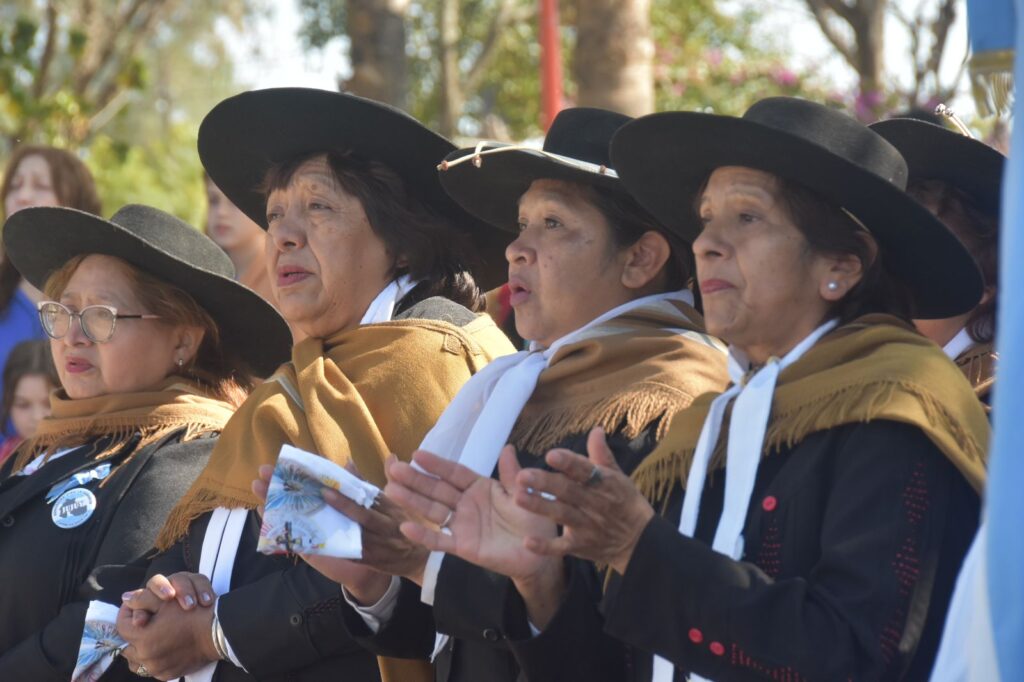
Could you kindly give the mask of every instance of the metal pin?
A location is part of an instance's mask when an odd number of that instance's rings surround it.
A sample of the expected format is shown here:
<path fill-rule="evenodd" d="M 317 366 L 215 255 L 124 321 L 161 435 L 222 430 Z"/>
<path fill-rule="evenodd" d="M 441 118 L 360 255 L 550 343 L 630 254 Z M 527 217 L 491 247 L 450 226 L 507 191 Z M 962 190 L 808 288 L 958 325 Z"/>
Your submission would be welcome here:
<path fill-rule="evenodd" d="M 970 130 L 962 120 L 957 115 L 953 110 L 944 103 L 941 103 L 936 106 L 935 113 L 938 115 L 949 119 L 958 130 L 962 134 L 970 138 L 974 139 L 974 136 Z"/>

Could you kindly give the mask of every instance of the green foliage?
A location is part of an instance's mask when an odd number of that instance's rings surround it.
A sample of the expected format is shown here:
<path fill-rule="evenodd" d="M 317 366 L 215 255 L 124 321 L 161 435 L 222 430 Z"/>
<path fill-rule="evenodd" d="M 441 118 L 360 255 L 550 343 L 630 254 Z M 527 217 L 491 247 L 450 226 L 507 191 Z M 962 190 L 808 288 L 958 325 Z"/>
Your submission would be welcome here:
<path fill-rule="evenodd" d="M 765 97 L 778 95 L 803 96 L 821 101 L 839 102 L 842 98 L 838 93 L 830 92 L 826 84 L 788 66 L 789 56 L 783 45 L 766 44 L 753 35 L 760 13 L 749 6 L 735 15 L 726 15 L 716 8 L 715 0 L 652 0 L 652 27 L 656 44 L 655 75 L 657 109 L 706 110 L 721 114 L 739 115 L 754 102 Z"/>
<path fill-rule="evenodd" d="M 106 215 L 126 203 L 147 203 L 169 211 L 199 227 L 206 207 L 196 146 L 197 123 L 215 103 L 238 90 L 223 41 L 213 24 L 224 19 L 237 28 L 269 7 L 268 0 L 226 0 L 215 3 L 194 0 L 143 3 L 134 20 L 115 31 L 116 39 L 105 51 L 109 28 L 122 18 L 126 2 L 97 0 L 89 5 L 96 13 L 90 22 L 83 19 L 86 3 L 56 3 L 57 21 L 49 22 L 40 3 L 12 0 L 0 9 L 0 158 L 19 142 L 49 144 L 76 150 L 94 172 Z M 49 58 L 46 49 L 50 26 L 55 27 Z M 90 71 L 90 58 L 106 58 Z"/>

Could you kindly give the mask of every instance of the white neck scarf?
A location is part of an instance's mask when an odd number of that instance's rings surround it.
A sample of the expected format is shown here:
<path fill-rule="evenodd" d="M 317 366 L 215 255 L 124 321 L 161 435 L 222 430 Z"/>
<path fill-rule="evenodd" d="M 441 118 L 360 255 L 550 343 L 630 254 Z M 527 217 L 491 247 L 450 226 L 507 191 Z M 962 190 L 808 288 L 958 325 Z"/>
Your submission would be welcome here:
<path fill-rule="evenodd" d="M 960 332 L 949 341 L 943 348 L 943 350 L 947 357 L 954 361 L 963 353 L 975 345 L 974 341 L 970 336 L 966 328 L 962 328 Z"/>
<path fill-rule="evenodd" d="M 598 336 L 622 332 L 622 327 L 601 328 L 603 324 L 626 313 L 647 307 L 668 306 L 675 315 L 679 312 L 671 302 L 682 302 L 692 306 L 694 297 L 688 289 L 635 299 L 606 312 L 580 328 L 562 337 L 545 349 L 533 341 L 528 350 L 494 360 L 469 380 L 460 390 L 422 442 L 421 448 L 464 465 L 481 476 L 490 476 L 520 414 L 534 391 L 539 377 L 559 349 L 567 345 Z M 425 569 L 421 598 L 424 603 L 433 604 L 437 577 L 444 553 L 432 552 Z M 438 634 L 434 655 L 443 649 L 448 637 Z"/>
<path fill-rule="evenodd" d="M 410 276 L 405 275 L 393 281 L 384 288 L 371 303 L 361 320 L 360 324 L 363 325 L 391 321 L 395 309 L 401 301 L 419 282 L 412 280 Z"/>
<path fill-rule="evenodd" d="M 781 359 L 773 357 L 752 376 L 746 376 L 751 364 L 743 353 L 731 347 L 728 366 L 733 385 L 713 401 L 699 437 L 688 478 L 679 527 L 680 534 L 693 538 L 697 524 L 701 500 L 710 461 L 719 437 L 726 407 L 735 398 L 729 429 L 726 458 L 724 503 L 712 546 L 714 550 L 737 560 L 742 556 L 744 547 L 743 530 L 760 461 L 776 383 L 780 372 L 803 356 L 823 336 L 838 325 L 835 319 L 820 326 Z M 673 682 L 674 664 L 655 655 L 652 682 Z M 691 674 L 691 682 L 704 682 L 704 678 Z"/>

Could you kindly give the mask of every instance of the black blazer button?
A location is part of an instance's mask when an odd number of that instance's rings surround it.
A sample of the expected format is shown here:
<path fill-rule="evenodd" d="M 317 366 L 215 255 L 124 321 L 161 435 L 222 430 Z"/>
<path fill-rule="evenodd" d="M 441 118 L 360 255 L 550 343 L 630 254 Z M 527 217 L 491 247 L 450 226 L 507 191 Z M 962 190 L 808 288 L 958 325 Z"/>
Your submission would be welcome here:
<path fill-rule="evenodd" d="M 487 628 L 483 630 L 483 635 L 484 639 L 490 642 L 497 642 L 501 638 L 499 632 L 495 629 L 491 628 Z"/>
<path fill-rule="evenodd" d="M 303 616 L 297 613 L 295 613 L 290 616 L 289 621 L 292 626 L 300 626 L 303 622 Z"/>
<path fill-rule="evenodd" d="M 8 515 L 3 519 L 2 523 L 3 527 L 8 528 L 12 527 L 16 521 L 12 515 Z"/>

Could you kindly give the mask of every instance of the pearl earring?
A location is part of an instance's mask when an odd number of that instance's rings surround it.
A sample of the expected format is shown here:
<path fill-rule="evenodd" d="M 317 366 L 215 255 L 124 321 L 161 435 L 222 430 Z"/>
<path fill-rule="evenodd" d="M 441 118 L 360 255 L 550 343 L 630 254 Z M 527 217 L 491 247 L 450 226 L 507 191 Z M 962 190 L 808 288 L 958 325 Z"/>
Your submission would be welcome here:
<path fill-rule="evenodd" d="M 179 357 L 177 360 L 177 365 L 179 369 L 179 370 L 183 368 L 184 363 L 184 359 Z"/>
<path fill-rule="evenodd" d="M 827 284 L 827 289 L 832 292 L 834 292 L 838 291 L 839 287 L 839 283 L 835 281 L 829 281 Z"/>

